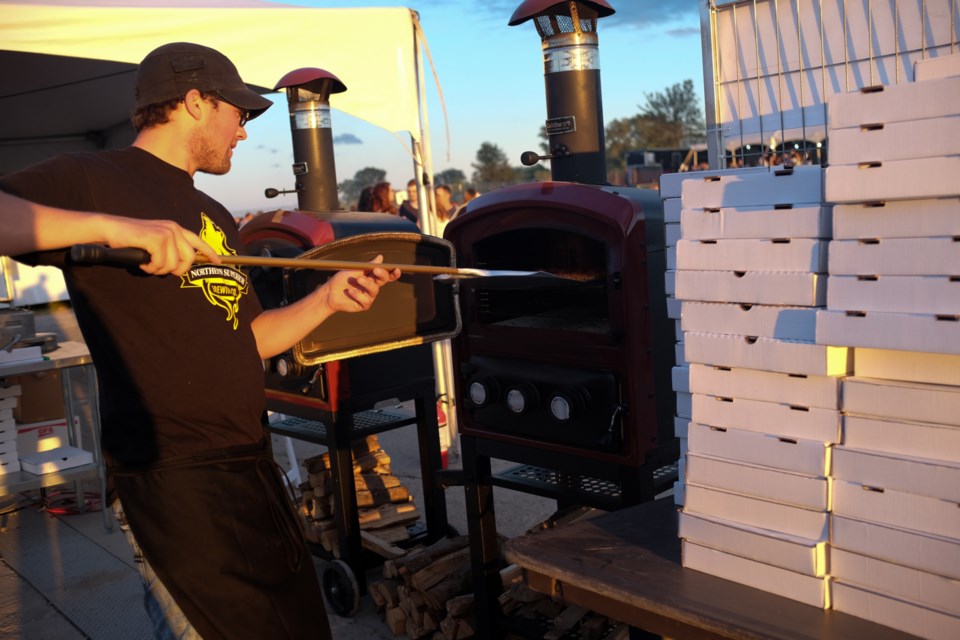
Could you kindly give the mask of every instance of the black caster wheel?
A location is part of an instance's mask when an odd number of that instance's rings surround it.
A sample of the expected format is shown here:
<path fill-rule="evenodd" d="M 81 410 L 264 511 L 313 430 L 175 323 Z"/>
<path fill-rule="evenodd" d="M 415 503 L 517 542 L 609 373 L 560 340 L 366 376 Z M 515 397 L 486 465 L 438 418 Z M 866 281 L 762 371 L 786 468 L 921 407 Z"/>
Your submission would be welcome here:
<path fill-rule="evenodd" d="M 352 569 L 344 562 L 340 560 L 332 560 L 323 568 L 321 576 L 321 586 L 325 597 L 333 612 L 342 617 L 350 617 L 358 611 L 360 596 L 358 583 Z"/>

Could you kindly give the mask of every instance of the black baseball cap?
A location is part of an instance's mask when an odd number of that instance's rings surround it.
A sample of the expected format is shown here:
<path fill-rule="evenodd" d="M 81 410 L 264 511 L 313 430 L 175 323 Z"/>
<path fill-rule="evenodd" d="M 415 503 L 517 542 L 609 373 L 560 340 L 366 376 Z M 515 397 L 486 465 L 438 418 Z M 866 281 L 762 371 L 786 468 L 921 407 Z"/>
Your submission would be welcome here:
<path fill-rule="evenodd" d="M 192 43 L 179 42 L 164 45 L 150 52 L 140 64 L 136 75 L 135 102 L 136 109 L 182 97 L 192 88 L 207 93 L 215 93 L 225 101 L 249 113 L 249 119 L 257 117 L 274 104 L 248 87 L 241 79 L 236 67 L 226 56 L 212 48 Z"/>

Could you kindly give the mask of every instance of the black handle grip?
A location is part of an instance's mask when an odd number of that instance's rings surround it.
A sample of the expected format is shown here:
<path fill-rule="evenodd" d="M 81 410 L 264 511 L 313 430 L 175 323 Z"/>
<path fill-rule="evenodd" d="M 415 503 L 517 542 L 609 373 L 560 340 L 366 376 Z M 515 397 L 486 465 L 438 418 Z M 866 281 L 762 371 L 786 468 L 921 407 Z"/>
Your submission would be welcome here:
<path fill-rule="evenodd" d="M 71 247 L 70 258 L 73 264 L 95 264 L 112 263 L 125 265 L 138 266 L 150 262 L 151 256 L 147 251 L 137 248 L 111 248 L 101 245 L 89 244 L 87 245 L 75 245 Z"/>

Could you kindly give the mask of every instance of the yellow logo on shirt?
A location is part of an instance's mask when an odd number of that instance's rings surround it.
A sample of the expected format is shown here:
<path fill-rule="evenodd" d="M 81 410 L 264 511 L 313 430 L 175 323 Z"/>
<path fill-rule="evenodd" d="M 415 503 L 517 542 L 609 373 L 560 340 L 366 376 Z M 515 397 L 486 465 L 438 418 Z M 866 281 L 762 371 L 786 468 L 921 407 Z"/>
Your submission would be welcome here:
<path fill-rule="evenodd" d="M 210 303 L 227 311 L 226 320 L 232 323 L 234 331 L 238 326 L 238 312 L 241 298 L 249 292 L 249 281 L 247 276 L 237 269 L 226 265 L 194 265 L 185 275 L 181 276 L 181 288 L 200 288 Z M 199 236 L 220 255 L 236 255 L 236 251 L 227 245 L 225 232 L 205 214 L 201 213 L 202 226 Z"/>

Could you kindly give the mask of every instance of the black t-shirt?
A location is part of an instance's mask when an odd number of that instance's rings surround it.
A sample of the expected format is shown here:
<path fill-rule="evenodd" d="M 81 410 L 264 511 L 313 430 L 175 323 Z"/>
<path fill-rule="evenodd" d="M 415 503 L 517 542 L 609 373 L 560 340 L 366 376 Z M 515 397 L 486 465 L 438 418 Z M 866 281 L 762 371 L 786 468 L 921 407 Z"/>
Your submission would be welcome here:
<path fill-rule="evenodd" d="M 230 266 L 196 265 L 184 276 L 149 276 L 136 267 L 64 265 L 62 251 L 20 257 L 25 261 L 62 266 L 76 317 L 98 371 L 103 447 L 109 463 L 135 467 L 258 442 L 264 434 L 259 420 L 265 405 L 262 367 L 250 323 L 262 309 L 245 273 Z M 133 146 L 126 150 L 62 155 L 0 179 L 0 189 L 36 202 L 76 210 L 91 210 L 143 219 L 169 219 L 197 233 L 222 255 L 239 252 L 240 244 L 236 222 L 224 207 L 194 187 L 191 175 Z"/>

